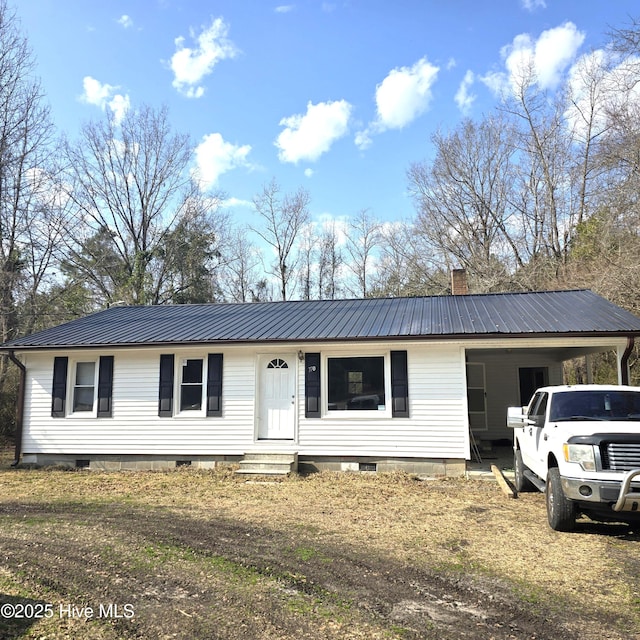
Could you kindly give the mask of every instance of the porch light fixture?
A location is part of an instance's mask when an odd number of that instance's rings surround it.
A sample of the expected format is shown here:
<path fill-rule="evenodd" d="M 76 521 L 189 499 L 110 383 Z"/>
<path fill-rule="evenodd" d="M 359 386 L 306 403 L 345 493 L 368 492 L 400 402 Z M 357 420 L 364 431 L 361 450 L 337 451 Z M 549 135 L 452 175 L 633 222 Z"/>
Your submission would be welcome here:
<path fill-rule="evenodd" d="M 304 359 L 304 354 L 302 350 L 299 350 L 298 353 L 298 358 L 301 363 Z"/>

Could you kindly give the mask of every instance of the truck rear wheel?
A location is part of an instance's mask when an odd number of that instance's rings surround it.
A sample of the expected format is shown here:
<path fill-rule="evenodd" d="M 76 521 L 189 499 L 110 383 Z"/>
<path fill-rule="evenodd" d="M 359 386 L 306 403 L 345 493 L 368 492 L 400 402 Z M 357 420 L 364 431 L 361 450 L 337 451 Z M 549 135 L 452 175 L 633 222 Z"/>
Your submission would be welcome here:
<path fill-rule="evenodd" d="M 524 466 L 520 449 L 514 450 L 514 481 L 515 487 L 518 492 L 519 493 L 536 491 L 536 488 L 531 481 L 527 479 L 524 475 L 525 466 Z"/>
<path fill-rule="evenodd" d="M 577 513 L 576 504 L 566 498 L 562 487 L 559 470 L 557 467 L 553 467 L 548 470 L 546 486 L 546 502 L 548 521 L 551 528 L 557 531 L 569 532 L 574 530 Z"/>

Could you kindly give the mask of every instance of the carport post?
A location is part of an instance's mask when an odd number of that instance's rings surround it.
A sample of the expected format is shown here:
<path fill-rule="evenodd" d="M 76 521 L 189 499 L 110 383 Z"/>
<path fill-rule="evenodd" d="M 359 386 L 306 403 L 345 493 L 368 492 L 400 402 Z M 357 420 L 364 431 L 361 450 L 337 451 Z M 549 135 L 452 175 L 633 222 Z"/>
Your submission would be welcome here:
<path fill-rule="evenodd" d="M 628 385 L 630 382 L 629 359 L 634 347 L 634 337 L 630 335 L 627 339 L 627 344 L 623 352 L 621 354 L 621 347 L 618 347 L 617 351 L 618 355 L 618 380 L 619 384 Z"/>

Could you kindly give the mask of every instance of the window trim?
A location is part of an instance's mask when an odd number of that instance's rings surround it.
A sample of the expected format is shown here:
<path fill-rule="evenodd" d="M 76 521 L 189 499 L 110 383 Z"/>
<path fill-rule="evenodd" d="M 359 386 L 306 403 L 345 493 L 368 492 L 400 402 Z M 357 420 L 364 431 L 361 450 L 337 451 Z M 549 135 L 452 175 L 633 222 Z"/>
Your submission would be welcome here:
<path fill-rule="evenodd" d="M 97 401 L 98 379 L 98 372 L 99 368 L 97 359 L 72 359 L 70 371 L 71 379 L 68 388 L 69 397 L 68 404 L 71 416 L 79 415 L 97 417 Z M 76 392 L 80 389 L 92 389 L 92 401 L 90 410 L 80 410 L 75 408 L 76 404 Z M 87 384 L 78 384 L 78 366 L 88 364 L 93 364 L 93 380 L 91 385 Z"/>
<path fill-rule="evenodd" d="M 205 415 L 206 407 L 206 390 L 208 375 L 208 358 L 199 356 L 177 357 L 175 376 L 174 374 L 175 387 L 174 391 L 176 399 L 175 408 L 177 416 L 187 415 L 190 416 L 200 416 Z M 183 389 L 186 387 L 197 387 L 198 385 L 200 389 L 200 393 L 199 408 L 194 409 L 188 408 L 182 408 L 183 396 Z M 184 382 L 183 377 L 186 363 L 190 361 L 197 361 L 201 363 L 200 378 L 200 383 Z"/>
<path fill-rule="evenodd" d="M 65 417 L 73 419 L 94 419 L 98 417 L 97 405 L 98 395 L 98 379 L 100 359 L 98 355 L 92 358 L 80 356 L 76 357 L 70 357 L 68 361 L 68 365 L 66 391 L 66 413 Z M 81 363 L 94 363 L 93 398 L 92 409 L 89 411 L 79 411 L 74 409 L 74 399 L 76 386 L 77 366 Z"/>
<path fill-rule="evenodd" d="M 321 399 L 322 417 L 332 419 L 347 419 L 351 420 L 358 419 L 392 419 L 391 354 L 390 350 L 376 350 L 362 353 L 355 353 L 351 351 L 339 352 L 326 352 L 321 355 Z M 348 358 L 374 358 L 383 357 L 384 388 L 385 394 L 385 408 L 368 410 L 329 410 L 328 405 L 329 379 L 329 361 L 333 359 Z"/>

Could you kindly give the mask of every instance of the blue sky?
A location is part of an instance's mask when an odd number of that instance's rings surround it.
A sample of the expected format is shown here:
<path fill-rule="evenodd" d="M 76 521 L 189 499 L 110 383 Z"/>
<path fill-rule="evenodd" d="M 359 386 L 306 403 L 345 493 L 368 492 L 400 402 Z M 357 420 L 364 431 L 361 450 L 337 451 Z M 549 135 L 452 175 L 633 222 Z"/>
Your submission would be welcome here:
<path fill-rule="evenodd" d="M 180 0 L 17 0 L 16 10 L 37 62 L 37 68 L 58 129 L 74 139 L 82 122 L 101 117 L 108 108 L 116 113 L 144 104 L 167 107 L 174 130 L 190 134 L 196 149 L 197 167 L 202 189 L 220 189 L 229 197 L 228 209 L 238 220 L 251 220 L 250 200 L 274 177 L 286 193 L 304 186 L 310 193 L 313 218 L 351 216 L 364 208 L 381 220 L 411 219 L 415 211 L 407 192 L 406 172 L 410 164 L 430 157 L 432 133 L 454 127 L 466 116 L 478 119 L 497 104 L 496 86 L 508 81 L 509 70 L 517 55 L 533 56 L 545 88 L 555 89 L 581 55 L 604 45 L 609 29 L 629 25 L 632 17 L 640 17 L 638 0 L 284 0 L 230 0 L 210 1 Z"/>

